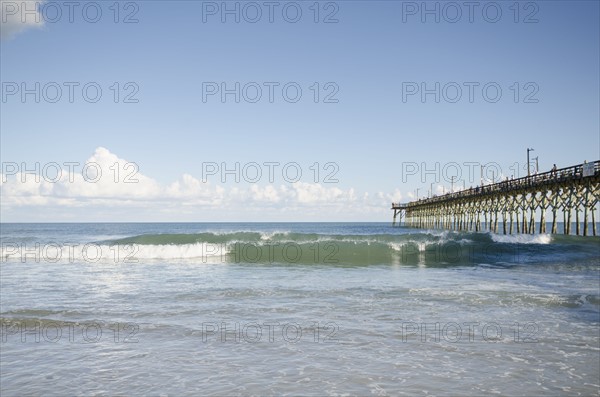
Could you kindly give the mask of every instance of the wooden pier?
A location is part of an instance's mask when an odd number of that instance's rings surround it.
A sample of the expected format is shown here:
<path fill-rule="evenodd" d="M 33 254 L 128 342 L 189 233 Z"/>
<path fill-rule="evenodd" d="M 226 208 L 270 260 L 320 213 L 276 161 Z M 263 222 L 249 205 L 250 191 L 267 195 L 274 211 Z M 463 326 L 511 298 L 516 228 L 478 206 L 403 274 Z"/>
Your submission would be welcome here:
<path fill-rule="evenodd" d="M 443 229 L 466 231 L 490 231 L 499 234 L 499 223 L 503 234 L 522 233 L 535 234 L 535 215 L 539 214 L 539 233 L 547 233 L 546 226 L 547 213 L 551 218 L 552 225 L 550 233 L 556 234 L 558 218 L 562 214 L 563 234 L 571 234 L 571 223 L 575 222 L 575 235 L 588 236 L 588 220 L 591 216 L 592 235 L 597 236 L 595 213 L 596 208 L 600 200 L 600 161 L 581 164 L 548 172 L 450 193 L 407 203 L 392 203 L 393 217 L 393 225 L 401 224 L 403 218 L 405 226 L 420 228 Z"/>

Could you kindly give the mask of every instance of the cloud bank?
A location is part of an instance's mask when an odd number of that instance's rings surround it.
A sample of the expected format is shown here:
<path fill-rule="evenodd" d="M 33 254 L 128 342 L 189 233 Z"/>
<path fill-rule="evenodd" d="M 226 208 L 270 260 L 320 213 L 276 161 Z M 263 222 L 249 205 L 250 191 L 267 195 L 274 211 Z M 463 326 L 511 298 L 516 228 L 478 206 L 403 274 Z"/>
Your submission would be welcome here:
<path fill-rule="evenodd" d="M 298 182 L 283 184 L 235 184 L 231 186 L 203 182 L 187 172 L 171 183 L 161 184 L 151 177 L 140 172 L 137 165 L 119 157 L 100 146 L 84 163 L 76 163 L 27 165 L 27 170 L 15 163 L 3 163 L 3 172 L 0 176 L 0 195 L 3 219 L 18 217 L 25 209 L 39 216 L 49 213 L 60 214 L 83 214 L 86 219 L 95 220 L 93 214 L 129 214 L 127 220 L 149 221 L 154 220 L 197 220 L 206 219 L 221 220 L 230 216 L 258 221 L 274 219 L 295 221 L 300 220 L 325 220 L 356 219 L 356 214 L 377 214 L 388 218 L 390 202 L 402 200 L 402 194 L 397 189 L 391 193 L 357 193 L 354 188 L 345 189 L 318 183 Z"/>

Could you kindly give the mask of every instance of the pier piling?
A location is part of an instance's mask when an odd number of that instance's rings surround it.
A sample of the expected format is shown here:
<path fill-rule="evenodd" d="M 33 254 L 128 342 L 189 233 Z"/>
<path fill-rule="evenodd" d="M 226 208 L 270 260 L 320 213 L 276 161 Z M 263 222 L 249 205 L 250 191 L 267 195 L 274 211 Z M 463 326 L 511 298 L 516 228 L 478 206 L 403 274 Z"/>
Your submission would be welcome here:
<path fill-rule="evenodd" d="M 508 224 L 508 234 L 513 234 L 513 218 L 515 223 L 516 233 L 531 234 L 535 233 L 536 213 L 539 213 L 539 233 L 546 233 L 546 214 L 551 212 L 552 218 L 551 234 L 557 234 L 557 210 L 563 211 L 563 234 L 570 234 L 572 214 L 574 211 L 575 225 L 575 235 L 589 235 L 589 218 L 591 213 L 592 235 L 597 237 L 597 229 L 595 221 L 595 212 L 600 200 L 600 160 L 548 172 L 455 192 L 402 204 L 392 202 L 393 216 L 393 225 L 401 225 L 404 218 L 404 226 L 420 228 L 441 228 L 453 230 L 469 230 L 498 232 L 499 217 L 502 216 L 502 232 L 507 235 L 507 220 Z M 580 214 L 583 219 L 580 223 Z"/>

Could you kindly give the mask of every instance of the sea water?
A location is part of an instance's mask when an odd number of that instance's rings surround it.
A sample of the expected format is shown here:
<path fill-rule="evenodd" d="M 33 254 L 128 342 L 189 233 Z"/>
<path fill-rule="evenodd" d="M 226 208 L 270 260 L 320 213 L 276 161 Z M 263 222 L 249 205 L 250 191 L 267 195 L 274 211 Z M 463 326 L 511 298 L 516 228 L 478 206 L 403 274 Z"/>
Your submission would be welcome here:
<path fill-rule="evenodd" d="M 513 235 L 414 229 L 379 223 L 201 223 L 99 223 L 95 224 L 1 224 L 2 261 L 0 265 L 0 387 L 2 395 L 413 395 L 417 394 L 450 395 L 598 395 L 600 391 L 600 238 L 556 235 Z"/>

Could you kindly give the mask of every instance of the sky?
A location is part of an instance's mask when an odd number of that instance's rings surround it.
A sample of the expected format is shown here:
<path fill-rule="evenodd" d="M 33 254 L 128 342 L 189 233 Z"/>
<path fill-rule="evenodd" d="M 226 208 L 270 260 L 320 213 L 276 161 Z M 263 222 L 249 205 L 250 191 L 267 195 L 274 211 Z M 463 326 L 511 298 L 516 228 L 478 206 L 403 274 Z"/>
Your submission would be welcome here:
<path fill-rule="evenodd" d="M 541 172 L 600 159 L 600 3 L 596 1 L 409 2 L 405 1 L 99 1 L 2 1 L 0 155 L 1 159 L 0 216 L 2 222 L 166 222 L 391 221 L 391 204 L 511 177 L 521 177 L 527 174 L 527 148 L 532 148 L 529 170 Z"/>

